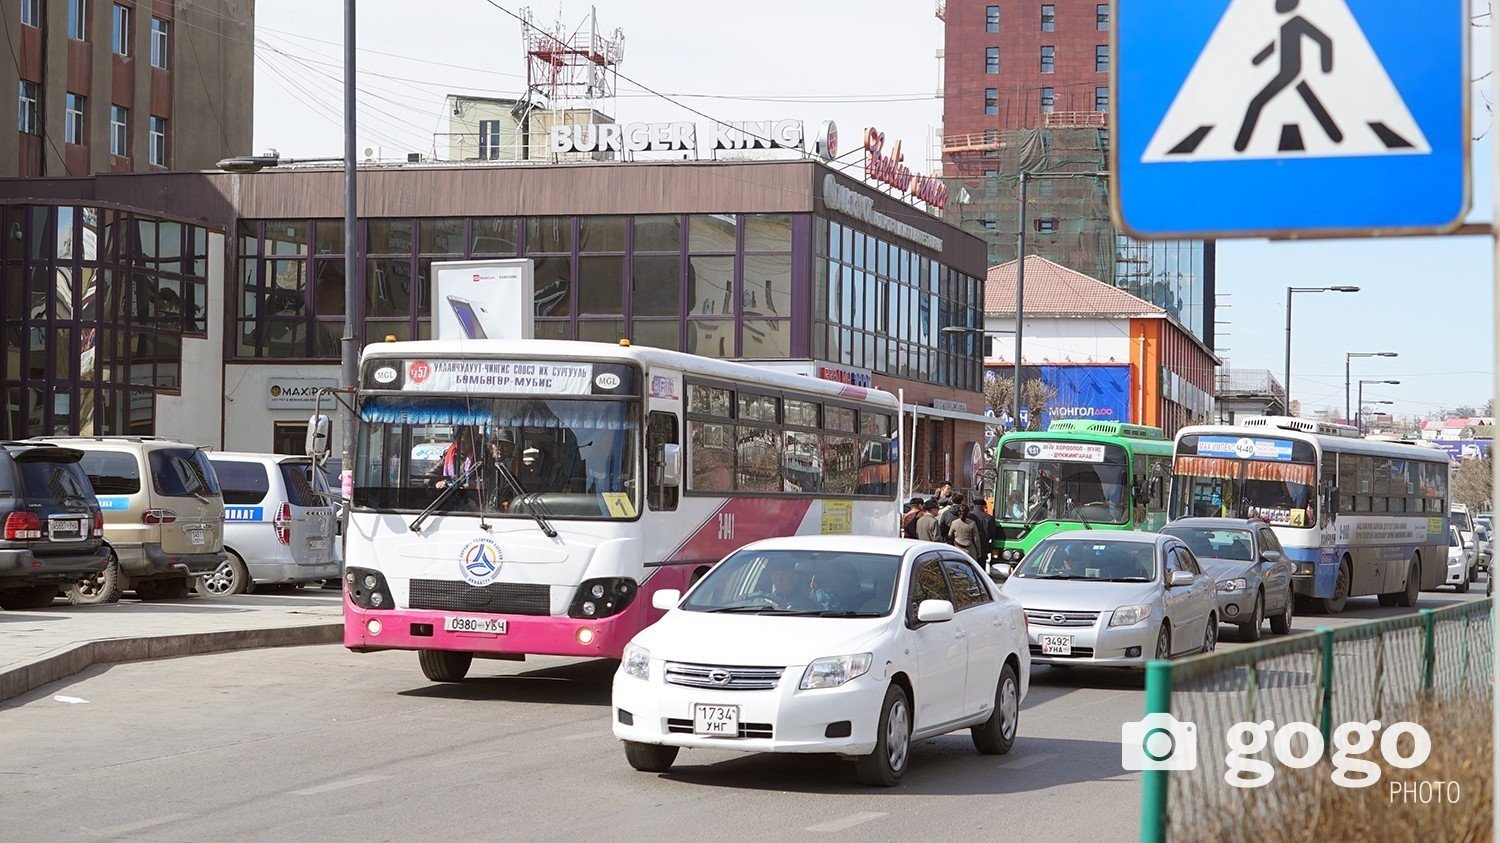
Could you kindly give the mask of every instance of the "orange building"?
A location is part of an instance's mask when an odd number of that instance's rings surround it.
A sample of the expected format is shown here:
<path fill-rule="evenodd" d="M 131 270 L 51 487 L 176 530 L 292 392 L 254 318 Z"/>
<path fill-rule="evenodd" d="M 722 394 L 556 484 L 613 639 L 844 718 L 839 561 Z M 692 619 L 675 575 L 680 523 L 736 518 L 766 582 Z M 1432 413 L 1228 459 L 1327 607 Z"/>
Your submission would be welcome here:
<path fill-rule="evenodd" d="M 1038 256 L 1025 258 L 1021 362 L 1023 378 L 1039 377 L 1060 393 L 1074 396 L 1063 409 L 1068 418 L 1094 418 L 1156 426 L 1172 434 L 1185 425 L 1212 420 L 1215 370 L 1221 362 L 1212 350 L 1164 309 L 1100 281 Z M 986 331 L 991 334 L 985 368 L 991 376 L 1009 377 L 1015 356 L 1017 262 L 1012 261 L 989 268 L 986 286 Z M 1088 372 L 1094 381 L 1117 371 L 1124 382 L 1093 391 L 1098 399 L 1068 393 L 1076 372 Z M 1007 416 L 1004 408 L 995 408 L 996 415 Z"/>

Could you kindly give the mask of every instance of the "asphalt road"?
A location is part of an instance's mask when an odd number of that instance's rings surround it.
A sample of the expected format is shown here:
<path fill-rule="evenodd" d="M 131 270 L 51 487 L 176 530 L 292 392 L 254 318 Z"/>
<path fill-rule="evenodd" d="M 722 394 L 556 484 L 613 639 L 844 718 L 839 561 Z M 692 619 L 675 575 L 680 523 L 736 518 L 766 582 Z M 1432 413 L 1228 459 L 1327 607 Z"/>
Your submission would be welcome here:
<path fill-rule="evenodd" d="M 1144 699 L 1139 676 L 1121 672 L 1036 668 L 1014 752 L 999 758 L 975 754 L 966 733 L 921 742 L 902 786 L 888 791 L 855 785 L 849 765 L 831 757 L 758 755 L 686 750 L 669 775 L 634 773 L 610 733 L 608 707 L 612 663 L 537 658 L 523 663 L 477 661 L 468 683 L 436 686 L 423 679 L 412 653 L 354 654 L 329 646 L 231 653 L 101 667 L 0 705 L 0 839 L 265 840 L 528 839 L 777 839 L 839 833 L 877 839 L 947 836 L 1099 840 L 1134 839 L 1138 829 L 1139 777 L 1120 770 L 1119 725 L 1140 716 Z M 1370 600 L 1354 601 L 1343 616 L 1298 618 L 1297 631 L 1399 614 Z M 1482 596 L 1478 589 L 1465 597 L 1444 591 L 1422 595 L 1425 609 Z"/>

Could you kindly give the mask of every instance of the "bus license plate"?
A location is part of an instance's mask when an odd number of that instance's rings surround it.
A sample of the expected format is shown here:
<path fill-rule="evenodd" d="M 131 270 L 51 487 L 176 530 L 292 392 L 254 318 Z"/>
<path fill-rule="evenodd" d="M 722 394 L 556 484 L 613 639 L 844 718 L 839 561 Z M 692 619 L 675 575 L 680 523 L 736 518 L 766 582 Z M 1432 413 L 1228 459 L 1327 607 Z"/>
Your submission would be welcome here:
<path fill-rule="evenodd" d="M 1039 642 L 1044 656 L 1056 655 L 1061 656 L 1068 656 L 1072 654 L 1072 636 L 1064 635 L 1045 635 L 1039 635 Z"/>
<path fill-rule="evenodd" d="M 694 704 L 694 734 L 699 736 L 738 737 L 739 729 L 739 706 Z"/>
<path fill-rule="evenodd" d="M 446 616 L 444 622 L 444 631 L 452 632 L 502 635 L 507 633 L 507 620 L 503 619 L 454 616 Z"/>

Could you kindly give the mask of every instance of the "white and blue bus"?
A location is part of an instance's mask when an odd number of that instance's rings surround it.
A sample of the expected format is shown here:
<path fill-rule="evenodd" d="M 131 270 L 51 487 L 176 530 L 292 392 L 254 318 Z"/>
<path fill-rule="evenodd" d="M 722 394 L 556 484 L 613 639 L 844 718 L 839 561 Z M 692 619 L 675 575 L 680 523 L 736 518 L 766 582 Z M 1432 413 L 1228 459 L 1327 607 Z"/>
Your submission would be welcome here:
<path fill-rule="evenodd" d="M 1295 567 L 1294 588 L 1303 602 L 1328 613 L 1342 612 L 1349 597 L 1378 595 L 1381 605 L 1415 606 L 1419 590 L 1434 589 L 1445 581 L 1449 503 L 1447 452 L 1414 444 L 1365 440 L 1351 427 L 1286 417 L 1249 418 L 1235 426 L 1210 425 L 1185 427 L 1176 436 L 1170 509 L 1171 518 L 1202 516 L 1262 519 L 1270 524 Z"/>

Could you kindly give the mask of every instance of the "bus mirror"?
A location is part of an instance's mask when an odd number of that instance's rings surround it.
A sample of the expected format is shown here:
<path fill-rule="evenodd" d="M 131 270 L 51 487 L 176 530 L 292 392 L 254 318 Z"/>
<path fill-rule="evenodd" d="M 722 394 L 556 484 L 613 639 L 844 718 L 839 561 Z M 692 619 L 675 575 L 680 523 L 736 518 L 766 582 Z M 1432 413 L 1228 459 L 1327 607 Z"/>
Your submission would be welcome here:
<path fill-rule="evenodd" d="M 668 443 L 662 445 L 661 458 L 661 485 L 665 487 L 677 487 L 681 485 L 681 445 Z"/>
<path fill-rule="evenodd" d="M 309 418 L 305 441 L 305 453 L 315 461 L 318 465 L 322 465 L 327 459 L 330 453 L 331 423 L 328 415 L 316 414 Z"/>

